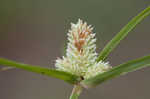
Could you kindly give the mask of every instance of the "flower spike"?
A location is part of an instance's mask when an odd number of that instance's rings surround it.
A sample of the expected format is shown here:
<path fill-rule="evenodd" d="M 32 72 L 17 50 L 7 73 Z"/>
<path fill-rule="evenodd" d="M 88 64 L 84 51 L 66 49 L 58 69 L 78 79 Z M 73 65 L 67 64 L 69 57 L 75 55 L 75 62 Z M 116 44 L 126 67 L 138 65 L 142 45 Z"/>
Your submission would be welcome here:
<path fill-rule="evenodd" d="M 87 25 L 87 23 L 79 19 L 77 23 L 78 24 L 75 24 L 71 23 L 71 31 L 70 29 L 67 35 L 68 35 L 68 42 L 66 52 L 66 56 L 62 56 L 64 57 L 62 59 L 58 58 L 55 65 L 58 70 L 69 72 L 73 74 L 77 75 L 85 79 L 87 79 L 96 75 L 100 73 L 102 73 L 110 69 L 110 65 L 107 63 L 101 62 L 103 61 L 98 62 L 96 61 L 97 57 L 96 48 L 96 42 L 95 33 L 92 32 L 93 28 L 92 29 L 91 25 Z"/>

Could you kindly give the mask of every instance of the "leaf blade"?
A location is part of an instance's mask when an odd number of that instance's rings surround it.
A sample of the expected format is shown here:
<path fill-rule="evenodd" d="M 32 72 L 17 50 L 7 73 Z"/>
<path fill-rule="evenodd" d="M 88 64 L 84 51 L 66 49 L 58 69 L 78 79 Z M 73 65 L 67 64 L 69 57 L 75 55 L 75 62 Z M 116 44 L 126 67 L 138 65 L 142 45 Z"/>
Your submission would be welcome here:
<path fill-rule="evenodd" d="M 94 77 L 91 78 L 83 81 L 82 82 L 81 84 L 85 87 L 91 86 L 95 86 L 104 82 L 111 79 L 127 73 L 130 72 L 140 69 L 145 67 L 150 66 L 150 56 L 144 56 L 144 57 L 129 61 L 123 64 L 121 64 L 118 66 L 116 66 L 109 71 L 102 73 L 104 74 L 99 74 Z"/>
<path fill-rule="evenodd" d="M 146 17 L 149 15 L 150 15 L 150 6 L 149 6 L 145 9 L 131 20 L 130 22 L 121 29 L 119 33 L 117 33 L 115 37 L 109 42 L 108 43 L 100 53 L 97 59 L 97 61 L 101 61 L 100 60 L 104 61 L 107 57 L 113 50 L 120 42 L 120 41 L 126 37 L 131 30 L 135 28 L 135 26 L 139 23 Z"/>
<path fill-rule="evenodd" d="M 65 81 L 69 83 L 73 84 L 78 82 L 79 78 L 78 76 L 74 75 L 71 74 L 66 72 L 60 71 L 54 69 L 50 69 L 37 66 L 30 65 L 26 64 L 19 63 L 14 61 L 12 61 L 2 58 L 0 58 L 0 65 L 6 66 L 13 67 L 21 69 L 32 72 L 48 76 L 55 78 L 57 78 Z"/>

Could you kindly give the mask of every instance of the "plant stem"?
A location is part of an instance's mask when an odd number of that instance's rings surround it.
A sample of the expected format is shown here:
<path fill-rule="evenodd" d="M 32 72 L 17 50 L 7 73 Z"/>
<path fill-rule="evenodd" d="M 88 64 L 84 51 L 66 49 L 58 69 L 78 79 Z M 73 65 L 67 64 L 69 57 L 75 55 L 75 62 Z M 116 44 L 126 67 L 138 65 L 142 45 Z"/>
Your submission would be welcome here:
<path fill-rule="evenodd" d="M 82 91 L 82 87 L 78 84 L 76 86 L 75 84 L 71 94 L 70 99 L 78 99 L 79 96 Z"/>

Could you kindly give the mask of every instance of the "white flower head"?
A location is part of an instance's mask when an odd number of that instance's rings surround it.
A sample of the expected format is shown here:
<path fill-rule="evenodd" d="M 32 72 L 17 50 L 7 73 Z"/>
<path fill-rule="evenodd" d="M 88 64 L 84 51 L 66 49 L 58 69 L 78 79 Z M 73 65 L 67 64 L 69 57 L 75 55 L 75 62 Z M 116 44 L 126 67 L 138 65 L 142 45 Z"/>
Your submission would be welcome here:
<path fill-rule="evenodd" d="M 64 57 L 62 59 L 58 58 L 55 65 L 57 69 L 63 71 L 71 73 L 75 75 L 77 75 L 84 78 L 85 79 L 87 79 L 96 75 L 100 73 L 102 73 L 109 70 L 111 67 L 109 64 L 101 61 L 97 62 L 96 59 L 97 59 L 96 46 L 96 42 L 95 33 L 92 32 L 93 28 L 92 29 L 91 25 L 87 25 L 87 23 L 79 19 L 77 23 L 78 24 L 75 24 L 71 23 L 71 31 L 70 29 L 67 35 L 68 35 L 68 42 L 66 52 L 66 56 L 62 56 Z"/>

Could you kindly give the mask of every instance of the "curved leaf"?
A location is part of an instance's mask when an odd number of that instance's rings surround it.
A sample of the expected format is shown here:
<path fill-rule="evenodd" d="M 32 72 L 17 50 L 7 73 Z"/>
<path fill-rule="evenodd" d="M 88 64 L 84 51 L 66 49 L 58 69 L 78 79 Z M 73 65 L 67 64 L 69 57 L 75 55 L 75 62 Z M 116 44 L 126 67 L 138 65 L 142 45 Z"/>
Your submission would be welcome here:
<path fill-rule="evenodd" d="M 150 6 L 148 7 L 144 10 L 131 20 L 128 24 L 124 26 L 118 34 L 110 41 L 100 53 L 97 59 L 97 61 L 104 60 L 107 58 L 107 57 L 120 42 L 121 40 L 125 38 L 130 31 L 139 23 L 147 16 L 150 15 Z"/>
<path fill-rule="evenodd" d="M 85 87 L 95 86 L 104 82 L 105 81 L 106 81 L 119 76 L 122 75 L 126 74 L 126 73 L 134 71 L 138 69 L 144 68 L 145 67 L 150 66 L 150 56 L 147 56 L 134 60 L 128 62 L 120 65 L 118 66 L 116 66 L 107 72 L 105 72 L 101 74 L 99 74 L 96 76 L 83 81 L 82 82 L 81 84 Z"/>
<path fill-rule="evenodd" d="M 13 67 L 21 69 L 32 72 L 48 76 L 60 79 L 72 84 L 77 83 L 79 81 L 79 77 L 75 75 L 73 75 L 69 73 L 61 71 L 60 71 L 53 69 L 44 68 L 42 67 L 29 65 L 16 62 L 1 58 L 0 59 L 0 65 L 6 66 Z"/>

